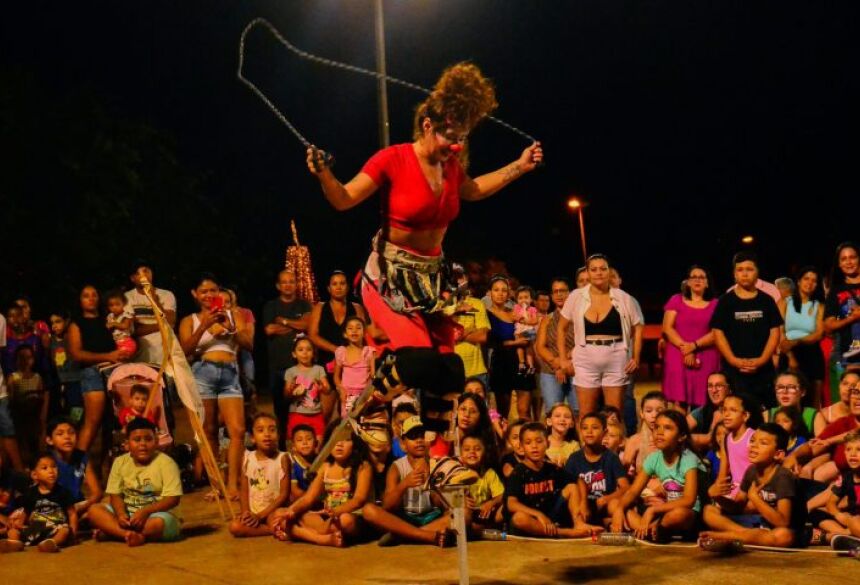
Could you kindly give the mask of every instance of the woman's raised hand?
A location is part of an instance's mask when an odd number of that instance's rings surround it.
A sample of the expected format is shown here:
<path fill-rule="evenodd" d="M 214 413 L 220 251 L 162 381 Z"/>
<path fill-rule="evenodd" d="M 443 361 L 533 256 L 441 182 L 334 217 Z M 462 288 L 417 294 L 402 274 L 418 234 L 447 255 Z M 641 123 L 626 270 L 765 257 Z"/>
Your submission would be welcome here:
<path fill-rule="evenodd" d="M 537 166 L 543 162 L 543 151 L 540 142 L 535 142 L 524 150 L 517 162 L 521 171 L 524 172 L 528 172 L 534 170 Z"/>
<path fill-rule="evenodd" d="M 327 169 L 331 167 L 333 160 L 332 156 L 328 153 L 312 145 L 307 148 L 306 153 L 307 157 L 306 160 L 309 171 L 315 175 L 319 175 Z"/>

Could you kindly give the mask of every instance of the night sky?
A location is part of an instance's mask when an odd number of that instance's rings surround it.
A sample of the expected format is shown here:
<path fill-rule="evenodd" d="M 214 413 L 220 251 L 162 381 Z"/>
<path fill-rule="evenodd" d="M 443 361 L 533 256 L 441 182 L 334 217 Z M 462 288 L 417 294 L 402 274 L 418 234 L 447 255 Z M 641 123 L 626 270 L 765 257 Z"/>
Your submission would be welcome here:
<path fill-rule="evenodd" d="M 730 285 L 729 261 L 743 234 L 755 235 L 765 277 L 772 279 L 810 261 L 828 271 L 836 243 L 857 236 L 853 170 L 857 149 L 849 124 L 857 96 L 857 35 L 846 3 L 796 2 L 680 2 L 588 0 L 385 0 L 389 74 L 429 86 L 446 65 L 465 59 L 474 60 L 497 85 L 500 117 L 542 140 L 548 164 L 485 202 L 466 204 L 445 241 L 448 255 L 459 260 L 497 255 L 524 281 L 544 288 L 550 275 L 571 272 L 582 263 L 576 219 L 564 208 L 567 197 L 575 193 L 590 202 L 585 212 L 589 252 L 603 251 L 615 259 L 624 276 L 624 287 L 654 308 L 676 291 L 686 265 L 696 261 L 711 265 L 721 285 Z M 303 148 L 258 99 L 236 80 L 237 44 L 242 27 L 256 15 L 267 18 L 301 49 L 373 69 L 374 63 L 372 0 L 180 1 L 53 3 L 33 1 L 5 7 L 0 27 L 0 70 L 26 72 L 53 100 L 86 91 L 115 118 L 142 122 L 173 136 L 180 165 L 205 178 L 200 190 L 219 218 L 219 229 L 241 243 L 241 252 L 267 268 L 254 275 L 244 274 L 241 264 L 210 267 L 239 283 L 252 307 L 272 294 L 271 277 L 281 264 L 292 217 L 315 259 L 318 278 L 333 268 L 358 269 L 377 225 L 378 199 L 341 214 L 324 202 L 315 179 L 305 171 Z M 249 37 L 247 73 L 313 142 L 337 155 L 336 175 L 347 181 L 378 147 L 374 80 L 300 61 L 260 29 Z M 512 132 L 484 123 L 471 137 L 473 176 L 515 160 L 526 143 Z M 412 109 L 422 96 L 394 86 L 389 91 L 392 143 L 410 139 Z M 36 269 L 41 255 L 53 253 L 49 236 L 11 244 Z M 14 283 L 1 287 L 5 296 L 36 287 L 36 279 L 19 262 Z M 31 207 L 35 219 L 44 212 L 38 201 L 6 192 L 2 203 Z M 161 273 L 156 280 L 184 289 L 187 275 Z M 194 242 L 198 217 L 182 218 L 186 241 Z M 70 274 L 82 280 L 81 268 L 70 259 Z M 218 242 L 195 242 L 216 251 Z"/>

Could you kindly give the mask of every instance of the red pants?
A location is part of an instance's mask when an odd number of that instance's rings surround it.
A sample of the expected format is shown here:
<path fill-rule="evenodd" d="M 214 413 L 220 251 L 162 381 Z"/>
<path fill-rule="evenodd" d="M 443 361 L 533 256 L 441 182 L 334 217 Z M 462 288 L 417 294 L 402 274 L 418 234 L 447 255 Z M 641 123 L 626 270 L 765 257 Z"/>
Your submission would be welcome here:
<path fill-rule="evenodd" d="M 385 332 L 390 341 L 384 345 L 394 351 L 403 347 L 436 347 L 442 353 L 453 352 L 455 341 L 455 332 L 459 325 L 451 319 L 439 312 L 427 315 L 417 312 L 410 314 L 398 313 L 391 309 L 373 285 L 364 281 L 362 288 L 362 301 L 373 323 Z"/>

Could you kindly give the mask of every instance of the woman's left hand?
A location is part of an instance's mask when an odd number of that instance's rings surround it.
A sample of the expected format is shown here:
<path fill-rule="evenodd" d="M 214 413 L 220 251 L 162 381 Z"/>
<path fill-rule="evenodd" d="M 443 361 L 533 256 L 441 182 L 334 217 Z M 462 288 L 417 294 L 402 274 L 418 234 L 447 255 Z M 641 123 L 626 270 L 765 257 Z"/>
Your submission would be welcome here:
<path fill-rule="evenodd" d="M 535 142 L 525 149 L 518 160 L 517 163 L 523 173 L 533 171 L 543 160 L 543 152 L 540 142 Z"/>
<path fill-rule="evenodd" d="M 638 371 L 639 367 L 639 359 L 631 358 L 627 364 L 624 370 L 625 374 L 632 374 Z"/>

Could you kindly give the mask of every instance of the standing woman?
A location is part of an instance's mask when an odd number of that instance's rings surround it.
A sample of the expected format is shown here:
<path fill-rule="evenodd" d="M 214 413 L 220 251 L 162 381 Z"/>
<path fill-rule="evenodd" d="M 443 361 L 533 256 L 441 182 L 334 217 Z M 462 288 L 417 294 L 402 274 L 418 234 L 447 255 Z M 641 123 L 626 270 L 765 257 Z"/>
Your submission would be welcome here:
<path fill-rule="evenodd" d="M 338 346 L 344 345 L 344 324 L 349 317 L 357 316 L 367 323 L 367 318 L 363 307 L 357 303 L 349 301 L 348 297 L 350 290 L 345 273 L 337 269 L 330 275 L 327 289 L 330 297 L 328 301 L 321 301 L 314 306 L 310 315 L 310 321 L 308 331 L 308 336 L 317 350 L 317 362 L 325 368 L 328 374 L 331 387 L 335 387 L 332 377 L 334 369 L 334 353 Z M 322 406 L 324 420 L 328 421 L 334 411 L 337 400 L 337 392 L 322 394 Z"/>
<path fill-rule="evenodd" d="M 490 344 L 493 349 L 490 361 L 489 370 L 490 389 L 495 395 L 499 413 L 507 419 L 510 411 L 511 393 L 516 390 L 517 397 L 517 418 L 529 418 L 530 414 L 531 391 L 534 387 L 534 376 L 529 376 L 519 370 L 519 363 L 516 348 L 525 347 L 529 342 L 524 338 L 516 338 L 514 331 L 515 319 L 513 312 L 506 307 L 509 296 L 509 282 L 504 276 L 498 275 L 491 278 L 489 291 L 491 303 L 488 313 L 490 325 Z"/>
<path fill-rule="evenodd" d="M 219 414 L 223 421 L 230 439 L 228 455 L 227 497 L 238 501 L 239 493 L 240 469 L 244 450 L 245 426 L 243 393 L 240 385 L 237 355 L 241 349 L 250 350 L 253 346 L 253 339 L 241 313 L 234 308 L 228 311 L 224 307 L 218 283 L 213 275 L 204 273 L 190 292 L 200 308 L 199 312 L 185 317 L 180 323 L 179 332 L 180 343 L 189 361 L 194 360 L 192 371 L 203 401 L 205 414 L 204 429 L 213 452 L 218 453 L 218 432 Z"/>
<path fill-rule="evenodd" d="M 84 418 L 77 442 L 77 448 L 85 452 L 89 450 L 100 426 L 105 406 L 106 396 L 104 379 L 96 366 L 101 363 L 126 361 L 132 356 L 127 351 L 118 349 L 109 330 L 105 327 L 105 316 L 100 313 L 99 294 L 95 286 L 87 285 L 82 288 L 79 298 L 80 308 L 79 314 L 73 317 L 67 332 L 67 348 L 72 358 L 82 366 L 80 383 L 84 406 Z"/>
<path fill-rule="evenodd" d="M 683 293 L 672 296 L 665 305 L 662 331 L 668 341 L 664 356 L 664 373 L 662 389 L 668 400 L 686 411 L 692 408 L 702 406 L 706 403 L 706 386 L 709 375 L 720 368 L 719 353 L 714 345 L 714 336 L 710 327 L 710 321 L 717 304 L 713 294 L 712 280 L 708 271 L 694 264 L 687 272 Z"/>
<path fill-rule="evenodd" d="M 860 368 L 860 247 L 852 242 L 844 242 L 837 247 L 830 280 L 831 287 L 826 300 L 824 327 L 827 333 L 838 333 L 838 343 L 834 343 L 832 356 L 842 369 Z"/>
<path fill-rule="evenodd" d="M 562 309 L 556 339 L 563 369 L 573 368 L 574 380 L 581 413 L 597 411 L 602 391 L 605 404 L 622 410 L 625 390 L 633 374 L 638 370 L 642 344 L 643 323 L 636 299 L 620 289 L 610 287 L 610 262 L 607 256 L 593 253 L 586 261 L 590 284 L 571 292 Z M 575 345 L 572 355 L 566 352 L 564 345 L 568 327 L 573 322 Z"/>
<path fill-rule="evenodd" d="M 447 228 L 459 213 L 460 201 L 476 201 L 489 197 L 524 174 L 533 170 L 542 159 L 541 147 L 536 142 L 524 150 L 517 160 L 497 170 L 473 179 L 467 175 L 461 160 L 468 136 L 475 126 L 497 107 L 494 88 L 475 65 L 461 62 L 445 70 L 430 95 L 416 109 L 412 143 L 394 145 L 377 152 L 354 178 L 344 185 L 334 175 L 319 151 L 309 148 L 307 154 L 308 168 L 319 180 L 326 199 L 339 211 L 351 209 L 382 188 L 382 226 L 373 241 L 373 250 L 364 269 L 362 299 L 371 319 L 387 336 L 391 350 L 410 349 L 396 357 L 422 363 L 422 371 L 435 374 L 434 387 L 421 388 L 436 394 L 461 390 L 464 379 L 462 361 L 453 353 L 455 326 L 439 312 L 442 306 L 443 268 L 442 245 Z M 425 375 L 421 374 L 411 380 L 420 386 Z M 386 366 L 405 375 L 406 368 Z"/>
<path fill-rule="evenodd" d="M 821 398 L 824 376 L 824 358 L 820 345 L 824 332 L 824 298 L 819 284 L 820 280 L 817 270 L 810 265 L 801 269 L 796 287 L 790 296 L 779 301 L 778 306 L 785 323 L 781 328 L 780 355 L 785 362 L 780 364 L 782 369 L 799 370 L 806 378 L 810 384 L 809 406 L 817 409 L 821 408 Z"/>
<path fill-rule="evenodd" d="M 577 416 L 580 412 L 575 393 L 571 393 L 571 384 L 568 372 L 562 368 L 556 337 L 561 310 L 570 292 L 570 286 L 564 278 L 555 278 L 551 283 L 551 300 L 553 304 L 553 311 L 548 317 L 541 320 L 537 333 L 535 348 L 540 368 L 539 377 L 539 382 L 544 408 L 543 416 L 548 416 L 553 405 L 564 402 L 566 396 L 574 413 Z M 568 355 L 574 348 L 573 328 L 568 328 L 568 334 L 565 343 L 565 351 L 563 355 Z"/>

